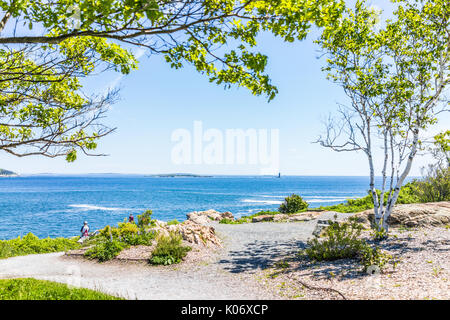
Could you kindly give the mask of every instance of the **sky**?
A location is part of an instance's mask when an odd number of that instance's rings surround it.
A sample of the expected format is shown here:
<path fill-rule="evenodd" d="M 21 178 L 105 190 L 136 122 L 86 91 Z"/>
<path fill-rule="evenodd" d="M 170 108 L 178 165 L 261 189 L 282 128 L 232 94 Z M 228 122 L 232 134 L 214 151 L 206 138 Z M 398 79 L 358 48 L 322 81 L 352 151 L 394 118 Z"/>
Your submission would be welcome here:
<path fill-rule="evenodd" d="M 323 122 L 330 113 L 336 112 L 338 103 L 345 103 L 346 99 L 341 88 L 328 81 L 321 69 L 324 63 L 317 46 L 312 42 L 319 34 L 314 30 L 305 41 L 288 44 L 268 34 L 260 35 L 257 49 L 269 57 L 267 71 L 280 93 L 270 102 L 263 96 L 253 96 L 246 88 L 225 89 L 209 82 L 207 78 L 188 66 L 178 70 L 171 69 L 162 57 L 142 55 L 139 59 L 139 69 L 120 79 L 119 74 L 108 73 L 97 76 L 85 84 L 99 91 L 117 83 L 120 88 L 120 99 L 109 111 L 104 123 L 117 128 L 115 132 L 101 139 L 97 151 L 109 155 L 102 157 L 88 157 L 81 154 L 74 163 L 68 163 L 62 158 L 51 159 L 38 156 L 19 158 L 0 152 L 0 167 L 23 174 L 48 173 L 73 174 L 94 173 L 127 173 L 148 174 L 181 172 L 185 173 L 230 175 L 249 174 L 261 174 L 262 164 L 208 164 L 204 162 L 197 164 L 180 164 L 173 160 L 172 152 L 177 143 L 172 140 L 172 135 L 178 128 L 194 134 L 194 121 L 200 121 L 204 130 L 213 129 L 224 134 L 230 129 L 249 129 L 278 130 L 279 136 L 279 172 L 284 175 L 325 175 L 368 176 L 367 160 L 362 153 L 337 153 L 313 143 L 324 130 Z M 429 163 L 430 157 L 418 157 L 413 166 L 411 175 L 420 175 L 420 168 Z M 447 116 L 429 135 L 448 127 L 449 120 Z"/>

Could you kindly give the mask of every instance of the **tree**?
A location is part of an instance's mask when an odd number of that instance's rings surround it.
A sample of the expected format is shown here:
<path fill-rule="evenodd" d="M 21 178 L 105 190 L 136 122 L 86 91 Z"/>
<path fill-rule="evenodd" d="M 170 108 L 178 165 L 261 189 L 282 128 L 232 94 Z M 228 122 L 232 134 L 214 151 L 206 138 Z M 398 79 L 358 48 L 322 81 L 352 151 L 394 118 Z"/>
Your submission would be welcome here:
<path fill-rule="evenodd" d="M 383 25 L 378 21 L 380 16 L 375 10 L 367 7 L 363 1 L 357 1 L 354 11 L 348 9 L 337 24 L 327 27 L 318 42 L 324 50 L 327 60 L 327 65 L 324 69 L 328 74 L 328 78 L 342 87 L 350 102 L 350 106 L 340 106 L 340 118 L 331 117 L 328 121 L 326 135 L 319 138 L 319 143 L 336 151 L 362 151 L 367 157 L 369 166 L 370 186 L 375 212 L 375 223 L 379 229 L 388 230 L 387 222 L 399 195 L 400 189 L 409 173 L 414 159 L 422 146 L 421 140 L 427 129 L 436 123 L 440 112 L 448 111 L 448 101 L 444 96 L 444 92 L 449 83 L 449 58 L 450 44 L 448 20 L 450 16 L 450 9 L 445 0 L 423 0 L 411 2 L 401 0 L 397 2 L 394 18 L 386 21 Z M 380 164 L 382 181 L 380 197 L 375 188 L 375 155 L 377 149 L 381 149 L 383 155 Z M 387 192 L 387 201 L 384 200 Z"/>
<path fill-rule="evenodd" d="M 229 87 L 233 84 L 247 88 L 255 95 L 265 94 L 271 101 L 278 91 L 265 72 L 268 57 L 253 51 L 258 33 L 269 31 L 287 41 L 304 38 L 312 24 L 323 26 L 337 18 L 342 10 L 342 1 L 324 0 L 108 0 L 101 1 L 81 0 L 0 0 L 1 16 L 0 28 L 0 149 L 17 156 L 38 155 L 53 157 L 65 155 L 68 161 L 75 161 L 77 148 L 88 154 L 97 147 L 96 140 L 114 130 L 103 125 L 101 121 L 108 107 L 115 100 L 116 92 L 96 96 L 88 93 L 81 84 L 81 78 L 110 69 L 126 74 L 138 67 L 131 48 L 142 48 L 151 55 L 163 55 L 172 68 L 180 68 L 187 63 L 193 65 L 197 71 L 207 76 L 211 82 Z"/>

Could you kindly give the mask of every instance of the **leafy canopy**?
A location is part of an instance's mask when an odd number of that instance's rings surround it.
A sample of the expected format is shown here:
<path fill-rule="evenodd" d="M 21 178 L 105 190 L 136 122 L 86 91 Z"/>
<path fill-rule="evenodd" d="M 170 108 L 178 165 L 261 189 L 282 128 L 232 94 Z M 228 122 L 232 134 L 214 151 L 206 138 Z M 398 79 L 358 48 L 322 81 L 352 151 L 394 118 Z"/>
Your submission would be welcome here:
<path fill-rule="evenodd" d="M 286 41 L 302 40 L 312 25 L 324 26 L 335 20 L 343 10 L 343 2 L 331 0 L 187 0 L 56 0 L 51 2 L 43 0 L 0 0 L 0 78 L 0 149 L 18 156 L 37 154 L 52 157 L 64 155 L 69 162 L 75 160 L 77 149 L 89 155 L 97 146 L 97 139 L 111 132 L 101 121 L 110 104 L 116 100 L 115 92 L 94 95 L 83 88 L 81 79 L 108 70 L 127 74 L 137 68 L 136 49 L 141 49 L 150 55 L 162 55 L 173 68 L 180 68 L 187 64 L 192 66 L 212 82 L 228 88 L 233 85 L 248 88 L 254 95 L 266 95 L 269 100 L 275 97 L 277 90 L 266 73 L 267 57 L 254 50 L 260 32 L 270 32 Z"/>

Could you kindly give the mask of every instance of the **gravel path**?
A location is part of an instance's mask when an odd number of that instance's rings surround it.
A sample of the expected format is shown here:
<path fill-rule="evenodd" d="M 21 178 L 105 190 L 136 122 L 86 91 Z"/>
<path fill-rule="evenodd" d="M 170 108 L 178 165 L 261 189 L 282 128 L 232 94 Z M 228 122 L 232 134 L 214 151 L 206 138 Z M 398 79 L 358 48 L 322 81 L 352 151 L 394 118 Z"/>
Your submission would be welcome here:
<path fill-rule="evenodd" d="M 315 227 L 316 220 L 307 222 L 287 223 L 263 223 L 235 225 L 229 225 L 214 223 L 217 233 L 225 243 L 224 249 L 212 255 L 209 262 L 162 267 L 151 266 L 135 263 L 126 263 L 108 262 L 104 264 L 67 257 L 62 253 L 23 256 L 0 260 L 0 278 L 30 277 L 61 282 L 98 290 L 130 299 L 276 299 L 281 297 L 268 290 L 261 282 L 255 280 L 254 273 L 270 265 L 284 255 L 294 252 L 303 246 Z M 327 213 L 321 219 L 331 218 L 333 214 Z"/>

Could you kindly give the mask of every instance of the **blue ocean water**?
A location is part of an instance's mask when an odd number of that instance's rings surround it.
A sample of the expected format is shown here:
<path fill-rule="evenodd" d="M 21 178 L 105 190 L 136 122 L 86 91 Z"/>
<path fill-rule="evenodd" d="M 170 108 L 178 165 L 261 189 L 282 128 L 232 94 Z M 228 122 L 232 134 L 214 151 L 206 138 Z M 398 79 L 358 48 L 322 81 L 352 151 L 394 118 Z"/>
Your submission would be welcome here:
<path fill-rule="evenodd" d="M 368 184 L 368 177 L 284 176 L 280 178 L 263 176 L 168 177 L 161 177 L 133 175 L 89 175 L 71 176 L 37 175 L 6 178 L 0 178 L 0 239 L 9 239 L 31 232 L 40 237 L 72 236 L 77 234 L 84 220 L 88 221 L 92 230 L 99 229 L 108 224 L 116 225 L 131 213 L 136 215 L 147 209 L 152 209 L 155 218 L 162 220 L 184 220 L 188 212 L 212 209 L 223 211 L 230 211 L 237 216 L 249 214 L 262 210 L 277 209 L 285 196 L 294 193 L 300 194 L 313 207 L 340 203 L 349 198 L 357 198 L 367 194 Z"/>

